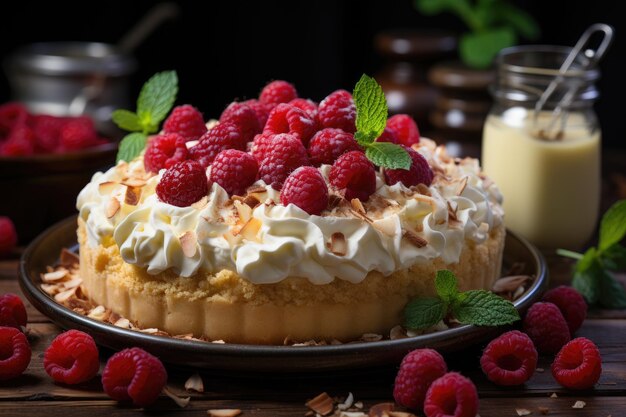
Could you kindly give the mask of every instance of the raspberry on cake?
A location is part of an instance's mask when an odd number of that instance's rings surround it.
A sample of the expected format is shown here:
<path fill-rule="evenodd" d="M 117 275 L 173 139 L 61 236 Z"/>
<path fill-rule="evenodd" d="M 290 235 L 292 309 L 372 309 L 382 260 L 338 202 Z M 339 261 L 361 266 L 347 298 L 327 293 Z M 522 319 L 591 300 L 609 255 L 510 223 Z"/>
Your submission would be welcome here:
<path fill-rule="evenodd" d="M 260 99 L 233 104 L 225 110 L 221 120 L 196 143 L 161 135 L 153 138 L 144 154 L 131 161 L 122 161 L 105 173 L 97 173 L 78 197 L 81 278 L 88 298 L 143 327 L 155 327 L 172 334 L 192 333 L 195 337 L 237 343 L 282 344 L 288 335 L 292 340 L 355 340 L 365 333 L 385 334 L 402 321 L 404 305 L 415 297 L 433 295 L 436 270 L 449 269 L 459 278 L 459 290 L 490 289 L 500 273 L 505 233 L 498 187 L 485 177 L 476 160 L 449 158 L 445 147 L 425 138 L 405 148 L 412 158 L 409 170 L 376 168 L 353 138 L 357 113 L 352 95 L 341 89 L 321 101 L 315 118 L 314 102 L 296 98 L 295 88 L 277 81 L 264 88 Z M 255 125 L 250 108 L 259 123 L 273 107 L 262 132 L 251 138 L 240 129 Z"/>

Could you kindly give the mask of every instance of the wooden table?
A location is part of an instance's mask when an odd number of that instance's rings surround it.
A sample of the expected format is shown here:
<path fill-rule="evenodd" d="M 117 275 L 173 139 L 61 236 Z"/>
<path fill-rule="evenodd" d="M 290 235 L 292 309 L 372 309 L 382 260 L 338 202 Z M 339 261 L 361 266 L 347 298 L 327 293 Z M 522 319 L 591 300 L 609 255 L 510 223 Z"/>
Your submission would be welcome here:
<path fill-rule="evenodd" d="M 472 379 L 478 388 L 480 400 L 480 417 L 519 416 L 515 409 L 528 409 L 533 417 L 541 414 L 538 407 L 547 407 L 550 416 L 577 416 L 611 417 L 626 416 L 626 311 L 595 310 L 591 312 L 577 335 L 590 338 L 599 346 L 603 359 L 603 371 L 600 381 L 593 390 L 577 392 L 564 389 L 555 382 L 550 371 L 550 358 L 541 356 L 536 374 L 523 387 L 505 388 L 496 386 L 485 379 L 479 367 L 481 345 L 445 357 L 450 369 L 459 371 Z M 184 392 L 184 383 L 195 371 L 191 369 L 176 369 L 168 367 L 169 378 L 168 387 L 175 393 L 192 397 L 187 407 L 181 408 L 169 398 L 162 396 L 157 403 L 143 412 L 149 415 L 170 415 L 205 416 L 208 409 L 231 408 L 241 409 L 244 416 L 304 416 L 307 411 L 304 403 L 324 391 L 334 397 L 346 397 L 350 391 L 356 400 L 364 402 L 364 410 L 377 403 L 393 401 L 392 392 L 396 367 L 312 376 L 280 377 L 271 375 L 255 376 L 235 376 L 209 372 L 201 372 L 205 388 L 204 394 Z M 21 377 L 0 384 L 0 417 L 35 416 L 104 416 L 108 417 L 138 415 L 141 411 L 128 405 L 121 405 L 104 395 L 98 378 L 80 386 L 70 387 L 53 383 L 43 369 L 43 352 L 61 329 L 28 304 L 29 338 L 33 351 L 31 364 Z M 623 152 L 606 156 L 603 195 L 603 210 L 616 198 L 626 198 L 626 166 Z M 17 283 L 18 252 L 13 259 L 0 261 L 0 293 L 11 292 L 22 295 Z M 571 262 L 563 259 L 551 258 L 551 286 L 569 282 Z M 572 409 L 575 401 L 584 401 L 586 405 L 581 409 Z M 104 351 L 101 358 L 105 360 L 112 352 Z M 626 283 L 626 273 L 618 277 Z"/>

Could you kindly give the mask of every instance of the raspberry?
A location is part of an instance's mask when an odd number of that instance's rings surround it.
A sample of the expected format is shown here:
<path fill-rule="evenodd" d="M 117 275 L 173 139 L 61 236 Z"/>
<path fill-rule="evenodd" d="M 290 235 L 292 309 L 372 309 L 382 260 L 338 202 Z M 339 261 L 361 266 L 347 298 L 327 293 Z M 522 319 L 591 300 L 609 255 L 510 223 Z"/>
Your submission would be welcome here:
<path fill-rule="evenodd" d="M 208 183 L 205 170 L 199 163 L 195 161 L 188 160 L 177 163 L 165 171 L 156 187 L 156 191 L 157 195 L 161 201 L 175 206 L 182 207 L 189 206 L 208 194 Z"/>
<path fill-rule="evenodd" d="M 374 166 L 361 151 L 351 151 L 342 155 L 336 160 L 331 169 L 329 175 L 329 181 L 332 186 L 343 191 L 345 198 L 349 200 L 356 198 L 362 201 L 367 201 L 370 195 L 374 193 L 376 189 L 376 176 Z"/>
<path fill-rule="evenodd" d="M 246 142 L 252 141 L 255 135 L 261 132 L 262 127 L 259 123 L 256 112 L 246 104 L 242 103 L 232 102 L 221 114 L 219 121 L 222 122 L 230 122 L 238 126 L 242 133 Z"/>
<path fill-rule="evenodd" d="M 157 173 L 164 168 L 169 168 L 178 162 L 186 160 L 188 155 L 188 151 L 186 146 L 184 137 L 176 133 L 164 133 L 154 137 L 148 142 L 144 156 L 144 163 L 146 171 Z"/>
<path fill-rule="evenodd" d="M 396 402 L 402 406 L 414 409 L 418 409 L 423 407 L 425 396 L 428 389 L 434 380 L 446 374 L 447 368 L 445 361 L 439 353 L 432 349 L 417 349 L 407 354 L 402 361 L 397 375 L 395 379 L 393 395 Z"/>
<path fill-rule="evenodd" d="M 322 164 L 332 164 L 341 155 L 350 151 L 360 151 L 361 147 L 356 142 L 352 134 L 345 132 L 341 129 L 327 128 L 319 131 L 313 136 L 309 144 L 308 149 L 311 161 L 316 167 Z"/>
<path fill-rule="evenodd" d="M 300 98 L 296 98 L 287 103 L 304 111 L 308 114 L 310 118 L 316 120 L 318 111 L 318 104 L 309 99 Z"/>
<path fill-rule="evenodd" d="M 50 377 L 57 382 L 68 384 L 78 384 L 90 380 L 98 373 L 99 367 L 99 362 L 98 349 L 92 337 L 86 333 L 76 330 L 71 330 L 62 333 L 55 338 L 45 351 L 44 356 L 44 368 Z"/>
<path fill-rule="evenodd" d="M 403 147 L 409 154 L 412 160 L 411 166 L 409 170 L 399 169 L 385 169 L 384 172 L 387 185 L 392 185 L 401 182 L 408 187 L 416 185 L 421 183 L 430 186 L 434 175 L 428 163 L 424 157 L 416 151 L 408 147 Z"/>
<path fill-rule="evenodd" d="M 316 122 L 303 110 L 287 104 L 279 104 L 271 112 L 264 128 L 263 133 L 274 134 L 285 133 L 289 133 L 298 137 L 306 146 L 316 130 Z"/>
<path fill-rule="evenodd" d="M 21 103 L 11 102 L 0 106 L 0 138 L 8 135 L 15 125 L 24 124 L 28 117 L 28 112 L 25 106 Z"/>
<path fill-rule="evenodd" d="M 4 216 L 0 216 L 0 257 L 6 256 L 12 252 L 16 245 L 18 240 L 17 233 L 14 225 L 10 218 Z"/>
<path fill-rule="evenodd" d="M 389 118 L 387 122 L 387 128 L 393 132 L 398 140 L 398 143 L 409 147 L 414 144 L 419 143 L 420 135 L 416 122 L 412 117 L 406 114 L 398 114 Z"/>
<path fill-rule="evenodd" d="M 216 125 L 201 137 L 199 143 L 189 149 L 189 154 L 190 158 L 195 160 L 201 164 L 205 168 L 212 164 L 216 156 L 223 150 L 230 149 L 245 150 L 247 141 L 239 127 L 232 123 L 228 122 L 224 122 Z"/>
<path fill-rule="evenodd" d="M 291 173 L 285 181 L 280 194 L 280 200 L 283 205 L 294 204 L 311 215 L 318 215 L 328 206 L 328 189 L 324 179 L 319 171 L 313 167 L 300 167 Z"/>
<path fill-rule="evenodd" d="M 113 355 L 107 362 L 102 373 L 102 384 L 105 392 L 112 398 L 119 401 L 132 400 L 136 406 L 147 406 L 155 402 L 167 381 L 167 372 L 160 360 L 142 349 L 136 347 L 122 350 Z"/>
<path fill-rule="evenodd" d="M 537 302 L 529 308 L 523 323 L 524 330 L 531 338 L 539 352 L 545 354 L 553 354 L 559 351 L 570 339 L 570 333 L 566 321 L 557 306 L 551 303 Z"/>
<path fill-rule="evenodd" d="M 386 127 L 385 127 L 383 131 L 380 136 L 376 139 L 376 142 L 387 142 L 395 144 L 399 144 L 400 143 L 394 132 L 390 129 Z"/>
<path fill-rule="evenodd" d="M 344 90 L 337 90 L 325 98 L 320 104 L 318 110 L 318 119 L 322 127 L 328 127 L 339 128 L 347 132 L 352 133 L 356 132 L 356 108 L 351 94 Z"/>
<path fill-rule="evenodd" d="M 305 147 L 299 139 L 293 135 L 289 134 L 280 134 L 273 136 L 271 143 L 267 147 L 265 155 L 259 167 L 259 178 L 276 189 L 279 190 L 287 177 L 296 169 L 302 166 L 309 165 L 309 161 Z"/>
<path fill-rule="evenodd" d="M 424 412 L 427 417 L 475 417 L 477 413 L 479 404 L 477 391 L 475 386 L 472 381 L 458 373 L 454 372 L 450 372 L 435 380 L 427 391 L 424 406 Z"/>
<path fill-rule="evenodd" d="M 550 290 L 544 294 L 543 301 L 555 304 L 559 309 L 563 315 L 567 323 L 572 336 L 581 326 L 586 317 L 587 311 L 587 305 L 580 293 L 571 287 L 565 286 L 560 286 Z"/>
<path fill-rule="evenodd" d="M 196 140 L 205 133 L 207 129 L 201 112 L 193 106 L 187 104 L 175 107 L 165 121 L 163 127 L 163 131 L 166 133 L 176 133 L 182 136 L 187 141 Z"/>
<path fill-rule="evenodd" d="M 260 126 L 262 129 L 265 125 L 270 112 L 272 107 L 261 102 L 255 99 L 252 99 L 241 102 L 251 108 L 255 113 L 257 117 Z"/>
<path fill-rule="evenodd" d="M 86 117 L 79 117 L 68 120 L 61 128 L 59 134 L 59 145 L 57 150 L 64 151 L 75 151 L 84 149 L 96 145 L 98 141 L 98 138 L 92 120 Z"/>
<path fill-rule="evenodd" d="M 480 362 L 483 371 L 489 380 L 499 385 L 519 385 L 525 383 L 533 374 L 536 368 L 538 358 L 538 354 L 531 339 L 525 334 L 519 331 L 516 330 L 505 333 L 490 342 L 484 350 Z"/>
<path fill-rule="evenodd" d="M 21 326 L 26 326 L 27 322 L 27 313 L 24 305 L 21 299 L 17 295 L 10 293 L 6 293 L 0 296 L 0 326 L 12 327 L 21 330 Z"/>
<path fill-rule="evenodd" d="M 11 379 L 21 375 L 29 365 L 31 357 L 31 349 L 25 335 L 19 330 L 12 327 L 0 327 L 0 381 Z"/>
<path fill-rule="evenodd" d="M 40 152 L 49 153 L 55 151 L 59 145 L 59 139 L 61 128 L 65 125 L 65 120 L 62 118 L 46 115 L 37 115 L 32 117 L 31 122 L 33 131 L 35 135 L 35 151 Z"/>
<path fill-rule="evenodd" d="M 35 135 L 31 128 L 25 124 L 16 124 L 10 132 L 6 140 L 2 146 L 1 153 L 6 156 L 26 156 L 34 154 L 35 150 Z"/>
<path fill-rule="evenodd" d="M 602 361 L 600 353 L 596 345 L 590 340 L 584 337 L 580 337 L 572 340 L 565 345 L 558 353 L 551 367 L 552 373 L 557 382 L 566 388 L 579 390 L 592 388 L 599 380 L 602 370 Z"/>
<path fill-rule="evenodd" d="M 245 195 L 246 189 L 255 181 L 258 170 L 258 165 L 256 159 L 251 155 L 245 152 L 238 150 L 229 149 L 221 152 L 217 155 L 211 167 L 210 179 L 220 185 L 227 191 L 229 195 Z"/>
<path fill-rule="evenodd" d="M 268 83 L 262 90 L 259 97 L 259 101 L 264 104 L 272 106 L 272 107 L 282 103 L 286 103 L 298 97 L 295 87 L 286 81 L 278 80 Z"/>
<path fill-rule="evenodd" d="M 283 134 L 276 135 L 267 133 L 262 133 L 255 136 L 251 148 L 251 153 L 259 163 L 263 162 L 266 156 L 272 147 L 272 143 L 276 137 L 283 135 Z"/>

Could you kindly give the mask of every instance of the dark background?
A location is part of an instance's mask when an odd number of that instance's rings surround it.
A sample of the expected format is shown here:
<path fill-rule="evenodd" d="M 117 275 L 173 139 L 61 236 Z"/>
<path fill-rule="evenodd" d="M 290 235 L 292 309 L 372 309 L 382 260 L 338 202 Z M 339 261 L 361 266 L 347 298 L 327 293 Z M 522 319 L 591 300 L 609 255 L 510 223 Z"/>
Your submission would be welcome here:
<path fill-rule="evenodd" d="M 179 103 L 190 103 L 200 108 L 207 117 L 217 117 L 223 108 L 235 98 L 253 98 L 270 79 L 287 79 L 295 84 L 301 96 L 319 100 L 337 88 L 350 89 L 363 72 L 374 74 L 385 61 L 373 51 L 373 36 L 381 30 L 392 28 L 444 28 L 460 32 L 465 28 L 455 16 L 448 14 L 431 17 L 422 16 L 413 7 L 412 0 L 362 1 L 270 1 L 179 1 L 182 12 L 180 17 L 159 27 L 134 53 L 140 65 L 133 77 L 133 97 L 148 77 L 159 70 L 177 69 L 180 81 Z M 597 84 L 602 96 L 595 106 L 603 131 L 605 148 L 626 147 L 624 139 L 624 119 L 626 18 L 618 10 L 619 0 L 578 1 L 516 0 L 516 4 L 522 7 L 536 18 L 542 30 L 542 37 L 533 43 L 572 45 L 590 24 L 600 22 L 611 24 L 616 30 L 616 38 L 608 54 L 601 64 L 602 78 Z M 10 13 L 5 9 L 0 31 L 0 57 L 4 58 L 19 46 L 35 41 L 72 40 L 116 42 L 157 2 L 120 0 L 69 2 L 39 2 L 24 0 L 11 3 Z M 5 76 L 0 76 L 0 102 L 10 100 L 10 93 Z"/>

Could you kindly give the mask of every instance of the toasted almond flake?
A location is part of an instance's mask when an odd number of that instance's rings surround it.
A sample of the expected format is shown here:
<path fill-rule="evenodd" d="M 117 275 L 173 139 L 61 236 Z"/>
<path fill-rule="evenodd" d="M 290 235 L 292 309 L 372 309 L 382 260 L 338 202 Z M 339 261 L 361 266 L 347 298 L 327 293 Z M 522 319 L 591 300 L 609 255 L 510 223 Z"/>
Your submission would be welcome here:
<path fill-rule="evenodd" d="M 191 391 L 192 390 L 200 393 L 204 392 L 204 386 L 203 381 L 199 374 L 195 373 L 185 382 L 184 386 L 187 391 Z"/>
<path fill-rule="evenodd" d="M 105 216 L 106 214 L 107 218 L 111 218 L 115 216 L 115 214 L 119 211 L 120 207 L 120 203 L 118 199 L 114 197 L 112 197 L 109 201 L 106 207 Z"/>
<path fill-rule="evenodd" d="M 124 200 L 125 204 L 135 206 L 139 203 L 141 197 L 142 191 L 142 189 L 138 187 L 132 187 L 128 186 L 126 189 Z"/>
<path fill-rule="evenodd" d="M 53 295 L 58 293 L 60 288 L 60 286 L 56 284 L 41 284 L 41 289 L 49 295 Z"/>
<path fill-rule="evenodd" d="M 126 186 L 130 188 L 140 188 L 146 185 L 146 180 L 139 178 L 127 178 L 122 181 L 121 184 Z"/>
<path fill-rule="evenodd" d="M 403 236 L 410 242 L 417 247 L 420 248 L 424 247 L 428 245 L 428 242 L 414 232 L 410 230 L 406 229 L 404 232 Z"/>
<path fill-rule="evenodd" d="M 349 211 L 353 216 L 362 220 L 370 224 L 374 223 L 373 222 L 373 220 L 366 215 L 365 214 L 353 209 L 349 209 Z"/>
<path fill-rule="evenodd" d="M 464 176 L 460 181 L 459 187 L 458 188 L 456 192 L 456 195 L 459 196 L 462 194 L 466 187 L 468 182 L 468 176 Z"/>
<path fill-rule="evenodd" d="M 57 270 L 52 272 L 48 272 L 41 275 L 42 280 L 46 283 L 51 283 L 62 280 L 68 276 L 69 272 L 66 268 L 61 268 Z"/>
<path fill-rule="evenodd" d="M 325 416 L 333 412 L 334 408 L 334 401 L 325 391 L 314 398 L 306 402 L 305 405 L 309 408 L 315 412 Z"/>
<path fill-rule="evenodd" d="M 64 281 L 62 284 L 65 289 L 69 289 L 77 287 L 81 285 L 83 281 L 82 278 L 78 277 L 75 277 L 68 281 Z"/>
<path fill-rule="evenodd" d="M 110 312 L 103 306 L 100 305 L 90 310 L 87 316 L 94 319 L 102 321 L 106 321 Z"/>
<path fill-rule="evenodd" d="M 242 203 L 248 206 L 252 209 L 256 208 L 256 207 L 262 203 L 260 201 L 257 197 L 253 195 L 247 195 L 242 201 Z"/>
<path fill-rule="evenodd" d="M 75 288 L 68 289 L 59 293 L 54 296 L 55 301 L 59 303 L 63 303 L 70 299 L 76 292 L 76 291 L 78 287 L 73 287 Z"/>
<path fill-rule="evenodd" d="M 166 395 L 172 399 L 179 407 L 184 408 L 188 405 L 190 401 L 190 397 L 181 397 L 172 392 L 167 386 L 163 388 L 162 393 Z"/>
<path fill-rule="evenodd" d="M 546 370 L 543 368 L 536 368 L 536 372 L 541 373 L 542 373 Z"/>
<path fill-rule="evenodd" d="M 207 410 L 207 414 L 212 417 L 234 417 L 238 416 L 243 413 L 240 409 L 213 409 L 211 410 Z"/>
<path fill-rule="evenodd" d="M 396 411 L 391 411 L 386 414 L 390 417 L 417 417 L 413 414 L 408 412 Z"/>
<path fill-rule="evenodd" d="M 98 191 L 101 195 L 105 195 L 110 194 L 113 190 L 118 184 L 118 183 L 111 181 L 105 181 L 107 182 L 103 182 L 98 185 Z"/>
<path fill-rule="evenodd" d="M 358 409 L 362 409 L 364 406 L 363 402 L 362 401 L 358 401 L 354 403 L 354 407 Z"/>
<path fill-rule="evenodd" d="M 197 251 L 197 236 L 193 230 L 189 230 L 182 235 L 179 239 L 182 249 L 184 255 L 188 258 L 194 257 Z"/>
<path fill-rule="evenodd" d="M 382 417 L 386 415 L 390 412 L 394 410 L 395 406 L 395 404 L 390 402 L 385 402 L 387 403 L 379 403 L 372 406 L 369 411 L 369 417 Z"/>
<path fill-rule="evenodd" d="M 350 202 L 353 209 L 357 211 L 362 214 L 366 214 L 366 211 L 360 199 L 356 198 L 353 198 Z"/>
<path fill-rule="evenodd" d="M 383 336 L 379 334 L 369 333 L 367 333 L 362 335 L 361 340 L 367 342 L 374 342 L 382 340 Z"/>
<path fill-rule="evenodd" d="M 159 329 L 155 328 L 148 328 L 144 329 L 139 329 L 140 332 L 148 334 L 156 334 L 161 332 Z"/>
<path fill-rule="evenodd" d="M 558 395 L 556 393 L 552 393 L 550 396 L 550 398 L 558 398 Z"/>
<path fill-rule="evenodd" d="M 581 409 L 585 407 L 587 402 L 579 400 L 574 403 L 571 408 L 576 409 Z"/>
<path fill-rule="evenodd" d="M 330 244 L 330 252 L 338 256 L 345 256 L 348 250 L 346 239 L 344 234 L 340 232 L 336 232 L 331 235 Z"/>
<path fill-rule="evenodd" d="M 260 185 L 253 185 L 247 188 L 247 194 L 263 193 L 266 192 L 266 188 Z"/>
<path fill-rule="evenodd" d="M 532 411 L 524 408 L 516 408 L 516 412 L 518 416 L 524 416 L 529 415 L 533 412 Z"/>
<path fill-rule="evenodd" d="M 248 222 L 252 216 L 252 211 L 251 207 L 245 204 L 238 200 L 234 200 L 234 202 L 233 202 L 238 214 L 242 224 Z"/>
<path fill-rule="evenodd" d="M 352 406 L 354 402 L 354 397 L 353 395 L 350 391 L 348 395 L 346 398 L 343 402 L 343 403 L 337 405 L 338 410 L 343 411 L 347 410 Z"/>
<path fill-rule="evenodd" d="M 128 319 L 124 318 L 120 318 L 112 324 L 116 325 L 115 326 L 128 329 L 129 328 L 131 327 L 130 321 Z"/>
<path fill-rule="evenodd" d="M 513 292 L 519 287 L 525 284 L 527 281 L 532 280 L 532 277 L 528 275 L 514 275 L 501 278 L 496 280 L 491 290 L 496 293 L 500 293 Z"/>
<path fill-rule="evenodd" d="M 548 415 L 549 413 L 549 408 L 540 406 L 539 405 L 538 410 L 542 415 Z"/>
<path fill-rule="evenodd" d="M 398 325 L 391 329 L 390 334 L 390 339 L 393 340 L 403 339 L 408 337 L 405 330 L 402 326 Z"/>
<path fill-rule="evenodd" d="M 239 233 L 243 238 L 250 241 L 254 241 L 258 240 L 257 235 L 262 225 L 261 221 L 258 219 L 253 217 L 248 220 L 241 229 Z"/>
<path fill-rule="evenodd" d="M 431 197 L 432 195 L 431 191 L 430 191 L 429 187 L 422 183 L 420 183 L 417 185 L 417 189 L 418 191 L 421 195 Z"/>
<path fill-rule="evenodd" d="M 525 293 L 525 289 L 523 286 L 519 286 L 515 291 L 512 296 L 513 300 L 517 300 L 520 297 Z"/>
<path fill-rule="evenodd" d="M 339 415 L 339 417 L 367 417 L 367 414 L 364 413 L 360 411 L 341 411 Z"/>
<path fill-rule="evenodd" d="M 215 340 L 211 341 L 211 343 L 218 344 L 223 344 L 227 343 L 225 341 L 220 339 L 221 340 Z"/>

